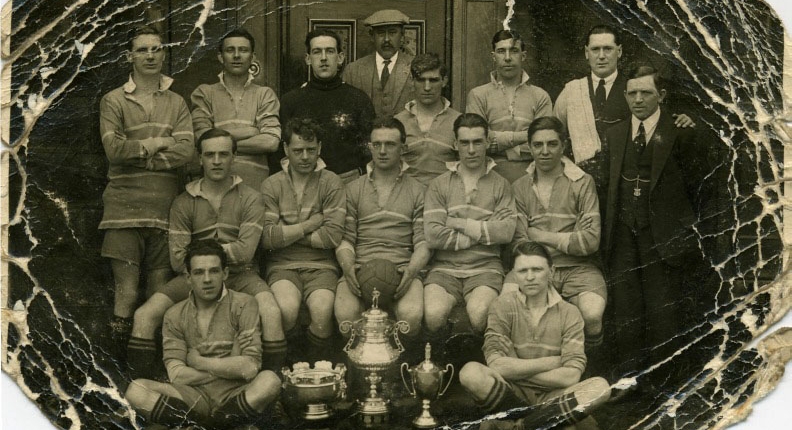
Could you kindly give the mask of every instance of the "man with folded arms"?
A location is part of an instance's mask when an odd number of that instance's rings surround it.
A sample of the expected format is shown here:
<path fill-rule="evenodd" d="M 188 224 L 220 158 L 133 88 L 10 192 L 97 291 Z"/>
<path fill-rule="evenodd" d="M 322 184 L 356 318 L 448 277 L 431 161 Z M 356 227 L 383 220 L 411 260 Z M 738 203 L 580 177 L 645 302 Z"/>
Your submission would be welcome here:
<path fill-rule="evenodd" d="M 212 240 L 203 240 L 190 243 L 185 256 L 186 276 L 191 288 L 189 296 L 168 310 L 163 323 L 163 358 L 168 371 L 169 384 L 147 379 L 135 379 L 127 388 L 125 396 L 129 403 L 150 422 L 176 428 L 196 424 L 213 428 L 231 428 L 258 420 L 269 419 L 263 415 L 280 394 L 280 378 L 271 371 L 260 371 L 261 347 L 260 323 L 256 301 L 248 295 L 230 290 L 223 284 L 229 275 L 226 252 L 221 245 Z"/>
<path fill-rule="evenodd" d="M 528 406 L 508 413 L 508 418 L 517 422 L 490 421 L 482 423 L 482 428 L 534 429 L 573 425 L 587 418 L 587 412 L 609 400 L 610 390 L 607 380 L 598 377 L 580 380 L 586 365 L 586 357 L 583 350 L 583 321 L 577 308 L 563 300 L 550 283 L 553 269 L 551 256 L 542 245 L 532 242 L 523 242 L 515 247 L 511 256 L 512 269 L 510 275 L 518 285 L 518 290 L 505 293 L 493 302 L 489 312 L 483 350 L 487 365 L 471 361 L 460 370 L 460 383 L 473 397 L 477 405 L 487 414 Z"/>

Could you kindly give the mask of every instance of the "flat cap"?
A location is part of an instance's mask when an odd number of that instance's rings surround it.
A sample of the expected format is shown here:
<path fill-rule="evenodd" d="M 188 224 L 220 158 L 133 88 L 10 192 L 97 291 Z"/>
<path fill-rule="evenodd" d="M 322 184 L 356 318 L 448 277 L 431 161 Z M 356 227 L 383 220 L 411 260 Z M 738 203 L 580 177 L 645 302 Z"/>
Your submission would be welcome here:
<path fill-rule="evenodd" d="M 372 27 L 387 25 L 400 25 L 409 24 L 409 17 L 400 11 L 393 9 L 388 9 L 386 10 L 381 10 L 374 13 L 368 17 L 363 21 L 364 25 Z"/>

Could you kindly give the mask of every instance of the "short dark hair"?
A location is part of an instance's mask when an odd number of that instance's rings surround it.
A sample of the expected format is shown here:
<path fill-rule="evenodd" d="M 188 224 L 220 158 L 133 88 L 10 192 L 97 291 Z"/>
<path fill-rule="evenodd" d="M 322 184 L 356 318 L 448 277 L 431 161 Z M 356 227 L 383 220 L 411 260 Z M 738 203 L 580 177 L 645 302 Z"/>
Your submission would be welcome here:
<path fill-rule="evenodd" d="M 508 270 L 513 269 L 517 258 L 520 256 L 537 256 L 545 258 L 547 260 L 548 266 L 552 266 L 552 258 L 546 248 L 542 245 L 536 242 L 530 241 L 524 241 L 518 243 L 511 247 L 510 254 L 508 261 Z"/>
<path fill-rule="evenodd" d="M 285 145 L 289 145 L 292 137 L 295 134 L 305 140 L 308 141 L 315 139 L 321 142 L 322 128 L 318 122 L 312 118 L 298 117 L 294 117 L 287 122 L 283 128 L 283 141 Z"/>
<path fill-rule="evenodd" d="M 237 28 L 230 31 L 224 35 L 221 39 L 218 44 L 218 51 L 221 52 L 223 51 L 223 45 L 225 40 L 229 38 L 237 37 L 241 37 L 247 39 L 250 43 L 251 51 L 255 51 L 255 40 L 250 32 L 243 28 Z"/>
<path fill-rule="evenodd" d="M 587 34 L 584 43 L 584 47 L 588 46 L 590 42 L 590 36 L 597 34 L 609 34 L 613 35 L 615 43 L 617 46 L 622 44 L 620 35 L 618 31 L 614 28 L 608 25 L 601 24 L 592 27 Z"/>
<path fill-rule="evenodd" d="M 459 128 L 463 127 L 472 128 L 480 127 L 484 129 L 485 135 L 488 134 L 488 130 L 489 130 L 487 121 L 481 116 L 477 114 L 471 113 L 466 113 L 457 117 L 453 124 L 453 129 L 455 137 L 458 137 L 458 132 Z"/>
<path fill-rule="evenodd" d="M 144 35 L 152 35 L 157 36 L 160 40 L 161 43 L 163 40 L 162 34 L 154 27 L 150 25 L 139 25 L 131 29 L 128 34 L 127 45 L 129 50 L 132 51 L 133 41 L 138 37 Z"/>
<path fill-rule="evenodd" d="M 217 128 L 211 128 L 202 134 L 197 140 L 196 145 L 197 152 L 199 156 L 202 154 L 202 145 L 205 140 L 214 139 L 212 138 L 228 137 L 232 142 L 232 151 L 235 155 L 237 151 L 237 144 L 235 140 L 232 135 L 228 132 L 224 130 Z"/>
<path fill-rule="evenodd" d="M 420 54 L 416 56 L 411 63 L 410 68 L 411 75 L 415 79 L 419 79 L 421 74 L 429 71 L 438 70 L 442 78 L 447 76 L 447 68 L 436 53 L 426 53 L 424 54 Z"/>
<path fill-rule="evenodd" d="M 566 135 L 563 124 L 559 119 L 553 116 L 545 116 L 534 119 L 529 126 L 528 131 L 528 140 L 530 141 L 535 133 L 541 130 L 552 130 L 556 132 L 562 142 L 566 142 Z"/>
<path fill-rule="evenodd" d="M 401 121 L 392 116 L 380 116 L 375 119 L 372 124 L 371 129 L 372 131 L 378 129 L 396 129 L 399 131 L 401 143 L 405 143 L 406 139 L 406 131 L 404 126 Z"/>
<path fill-rule="evenodd" d="M 659 71 L 651 65 L 644 63 L 636 63 L 629 67 L 625 76 L 627 81 L 640 78 L 647 76 L 652 76 L 656 88 L 658 92 L 665 89 L 665 83 Z"/>
<path fill-rule="evenodd" d="M 191 259 L 197 256 L 216 256 L 220 258 L 221 266 L 224 270 L 227 266 L 227 256 L 223 248 L 217 241 L 210 239 L 192 241 L 187 247 L 184 263 L 188 272 L 191 270 Z"/>
<path fill-rule="evenodd" d="M 342 41 L 339 35 L 333 31 L 328 29 L 323 28 L 310 31 L 306 36 L 305 41 L 306 52 L 310 53 L 311 48 L 310 45 L 311 40 L 318 37 L 324 36 L 333 37 L 336 41 L 337 52 L 343 52 Z"/>
<path fill-rule="evenodd" d="M 525 41 L 521 37 L 517 31 L 513 30 L 498 30 L 494 35 L 492 39 L 492 49 L 494 50 L 497 43 L 501 41 L 506 40 L 512 39 L 520 42 L 520 47 L 522 51 L 525 51 Z"/>

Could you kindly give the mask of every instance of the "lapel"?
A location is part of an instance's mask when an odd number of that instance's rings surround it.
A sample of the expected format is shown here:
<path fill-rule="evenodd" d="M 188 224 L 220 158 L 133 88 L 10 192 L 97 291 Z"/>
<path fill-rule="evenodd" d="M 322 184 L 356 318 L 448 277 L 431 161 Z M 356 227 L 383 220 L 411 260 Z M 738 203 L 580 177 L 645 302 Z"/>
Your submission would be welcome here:
<path fill-rule="evenodd" d="M 394 99 L 397 100 L 401 92 L 404 88 L 407 80 L 410 74 L 409 68 L 411 60 L 405 52 L 400 52 L 393 70 L 386 85 L 386 88 L 394 90 Z"/>
<path fill-rule="evenodd" d="M 616 196 L 621 174 L 624 155 L 627 142 L 631 135 L 631 123 L 629 119 L 616 125 L 611 129 L 616 140 L 613 141 L 608 140 L 609 150 L 611 154 L 609 183 L 609 196 Z M 613 203 L 615 205 L 615 199 Z"/>
<path fill-rule="evenodd" d="M 674 145 L 678 131 L 671 117 L 666 114 L 665 111 L 661 111 L 661 115 L 656 128 L 655 132 L 650 140 L 653 147 L 650 190 L 653 190 L 666 163 L 670 155 Z"/>
<path fill-rule="evenodd" d="M 364 82 L 368 81 L 371 86 L 363 91 L 373 96 L 375 89 L 380 87 L 380 78 L 377 72 L 375 53 L 360 59 L 365 62 L 359 70 L 362 74 L 359 81 Z M 370 80 L 366 78 L 370 76 Z"/>

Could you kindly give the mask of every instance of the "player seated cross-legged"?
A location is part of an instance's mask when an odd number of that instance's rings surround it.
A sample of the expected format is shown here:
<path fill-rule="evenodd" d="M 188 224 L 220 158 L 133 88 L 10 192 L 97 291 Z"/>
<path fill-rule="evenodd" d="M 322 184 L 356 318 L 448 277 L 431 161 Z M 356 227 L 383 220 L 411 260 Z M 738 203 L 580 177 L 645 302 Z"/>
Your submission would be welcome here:
<path fill-rule="evenodd" d="M 261 236 L 263 207 L 261 194 L 244 184 L 239 177 L 230 174 L 237 146 L 229 132 L 219 129 L 208 129 L 198 140 L 197 146 L 203 171 L 203 177 L 186 185 L 186 191 L 175 199 L 170 209 L 168 238 L 171 264 L 175 272 L 182 274 L 157 290 L 147 302 L 135 311 L 132 335 L 128 347 L 128 361 L 131 378 L 153 378 L 156 361 L 155 334 L 167 309 L 188 296 L 190 289 L 184 269 L 186 248 L 193 240 L 216 239 L 228 254 L 230 276 L 226 283 L 228 288 L 251 295 L 256 299 L 262 324 L 266 368 L 279 371 L 285 357 L 286 344 L 281 325 L 280 311 L 274 297 L 267 284 L 258 276 L 258 266 L 252 261 Z"/>
<path fill-rule="evenodd" d="M 405 129 L 401 122 L 391 116 L 376 119 L 373 125 L 369 146 L 373 161 L 367 166 L 368 174 L 348 184 L 346 189 L 347 201 L 346 227 L 342 243 L 336 250 L 336 256 L 343 272 L 336 294 L 335 314 L 339 323 L 346 320 L 354 321 L 359 318 L 364 306 L 361 289 L 368 286 L 360 284 L 357 274 L 362 265 L 377 259 L 383 259 L 397 266 L 401 276 L 392 298 L 396 300 L 393 310 L 397 318 L 410 323 L 410 331 L 403 335 L 408 339 L 414 339 L 420 332 L 423 315 L 423 286 L 418 275 L 427 263 L 431 255 L 423 233 L 423 215 L 424 185 L 405 173 L 408 166 L 400 160 L 405 148 Z"/>
<path fill-rule="evenodd" d="M 561 121 L 553 117 L 541 117 L 534 120 L 528 128 L 529 147 L 534 160 L 527 168 L 527 173 L 513 183 L 518 219 L 514 242 L 533 241 L 545 246 L 554 260 L 553 283 L 563 298 L 578 307 L 585 322 L 586 353 L 591 365 L 594 360 L 598 366 L 604 365 L 598 357 L 599 347 L 602 343 L 602 321 L 607 299 L 605 280 L 598 266 L 597 250 L 600 244 L 600 213 L 596 188 L 592 176 L 586 173 L 563 155 L 567 146 L 567 139 Z M 504 292 L 508 289 L 509 281 L 508 277 L 504 286 Z"/>
<path fill-rule="evenodd" d="M 320 159 L 322 131 L 318 123 L 312 119 L 297 117 L 288 121 L 283 129 L 286 158 L 282 162 L 283 170 L 266 179 L 262 185 L 265 207 L 264 228 L 261 240 L 263 248 L 273 251 L 269 254 L 267 264 L 267 278 L 281 310 L 283 327 L 289 340 L 298 339 L 300 327 L 298 321 L 301 305 L 305 301 L 311 321 L 306 334 L 308 349 L 299 352 L 300 358 L 312 361 L 330 358 L 327 351 L 332 345 L 332 336 L 334 332 L 333 307 L 339 271 L 332 251 L 340 244 L 343 232 L 346 209 L 346 198 L 342 181 L 337 175 L 325 169 L 325 163 Z M 294 341 L 290 346 L 294 351 Z"/>
<path fill-rule="evenodd" d="M 449 315 L 456 305 L 464 303 L 473 331 L 479 334 L 484 332 L 489 305 L 498 295 L 502 287 L 503 271 L 500 255 L 501 245 L 508 244 L 512 239 L 516 223 L 515 204 L 509 183 L 493 170 L 494 162 L 486 157 L 488 125 L 484 118 L 475 114 L 463 114 L 454 121 L 455 145 L 461 161 L 448 164 L 450 170 L 431 181 L 426 193 L 424 219 L 426 240 L 435 251 L 424 291 L 425 321 L 429 339 L 442 339 Z"/>
<path fill-rule="evenodd" d="M 517 422 L 486 422 L 481 428 L 536 429 L 569 425 L 587 419 L 587 412 L 609 400 L 610 390 L 607 380 L 597 377 L 579 381 L 586 365 L 586 358 L 583 347 L 583 319 L 575 306 L 564 301 L 556 290 L 550 286 L 553 269 L 551 256 L 543 246 L 534 242 L 522 242 L 512 251 L 510 278 L 516 281 L 519 290 L 505 293 L 494 301 L 490 307 L 483 349 L 487 365 L 475 362 L 468 363 L 460 370 L 460 382 L 486 414 L 503 411 L 518 407 L 533 406 L 509 412 L 509 418 Z"/>
<path fill-rule="evenodd" d="M 261 363 L 261 327 L 256 300 L 252 296 L 227 289 L 224 284 L 230 273 L 226 253 L 221 245 L 211 240 L 191 242 L 185 255 L 186 277 L 192 289 L 189 297 L 170 308 L 166 313 L 163 326 L 163 353 L 170 383 L 163 383 L 147 379 L 135 379 L 128 387 L 125 395 L 130 404 L 150 422 L 172 427 L 196 424 L 206 427 L 226 429 L 260 420 L 272 421 L 264 414 L 280 394 L 280 379 L 272 371 L 259 371 Z"/>

